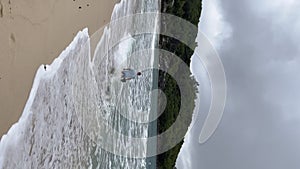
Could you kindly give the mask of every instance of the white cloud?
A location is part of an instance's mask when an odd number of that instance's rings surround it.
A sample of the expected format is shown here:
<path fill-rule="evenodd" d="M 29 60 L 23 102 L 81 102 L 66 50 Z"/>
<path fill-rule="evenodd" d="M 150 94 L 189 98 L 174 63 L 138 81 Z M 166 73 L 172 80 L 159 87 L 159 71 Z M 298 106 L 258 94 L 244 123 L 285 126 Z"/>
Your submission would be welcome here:
<path fill-rule="evenodd" d="M 184 145 L 177 161 L 178 169 L 187 168 L 191 169 L 196 168 L 210 169 L 221 168 L 241 168 L 246 169 L 254 168 L 258 169 L 267 168 L 299 168 L 300 162 L 297 158 L 300 154 L 299 147 L 300 111 L 299 103 L 300 97 L 300 81 L 298 77 L 300 73 L 300 17 L 299 13 L 300 1 L 294 0 L 262 0 L 221 0 L 204 0 L 200 27 L 217 49 L 225 67 L 228 85 L 228 99 L 222 122 L 217 131 L 205 145 L 199 145 L 197 141 L 201 125 L 196 124 L 194 129 L 187 134 Z M 195 69 L 193 72 L 197 75 L 201 75 Z"/>
<path fill-rule="evenodd" d="M 205 34 L 217 50 L 218 49 L 219 49 L 221 44 L 226 38 L 230 37 L 232 31 L 230 25 L 227 24 L 222 15 L 222 11 L 218 0 L 203 0 L 202 3 L 202 11 L 200 19 L 199 27 L 201 31 Z"/>
<path fill-rule="evenodd" d="M 197 80 L 200 84 L 199 90 L 201 94 L 197 96 L 201 98 L 201 110 L 193 120 L 193 124 L 195 121 L 196 123 L 189 131 L 186 135 L 184 139 L 184 143 L 182 147 L 176 162 L 176 167 L 179 169 L 189 169 L 194 168 L 192 164 L 195 157 L 193 157 L 197 151 L 196 151 L 200 145 L 198 142 L 200 131 L 203 125 L 198 122 L 199 116 L 208 111 L 208 109 L 210 102 L 210 84 L 207 72 L 206 71 L 199 58 L 192 56 L 191 67 L 191 71 Z M 230 37 L 231 33 L 231 29 L 229 25 L 225 22 L 221 13 L 222 12 L 218 2 L 218 0 L 202 0 L 202 11 L 199 24 L 198 25 L 200 31 L 204 34 L 216 49 L 219 49 L 223 42 L 226 38 Z"/>

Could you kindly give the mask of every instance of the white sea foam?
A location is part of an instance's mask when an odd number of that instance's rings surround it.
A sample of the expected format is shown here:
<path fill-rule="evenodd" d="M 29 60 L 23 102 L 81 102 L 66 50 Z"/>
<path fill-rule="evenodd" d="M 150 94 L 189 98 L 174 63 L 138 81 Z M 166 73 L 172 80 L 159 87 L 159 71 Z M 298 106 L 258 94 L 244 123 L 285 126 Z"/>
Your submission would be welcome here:
<path fill-rule="evenodd" d="M 152 79 L 150 78 L 141 79 L 137 84 L 132 82 L 127 85 L 123 86 L 116 82 L 120 66 L 131 66 L 140 64 L 128 58 L 133 52 L 149 47 L 154 42 L 153 37 L 149 36 L 135 37 L 130 34 L 131 25 L 123 25 L 121 33 L 125 39 L 121 39 L 119 45 L 109 43 L 116 29 L 110 26 L 104 29 L 104 33 L 96 48 L 94 56 L 91 62 L 90 41 L 87 28 L 79 32 L 71 43 L 50 65 L 46 65 L 46 70 L 42 64 L 37 71 L 29 97 L 21 117 L 18 122 L 11 127 L 7 134 L 2 137 L 0 144 L 0 169 L 39 168 L 121 168 L 145 168 L 145 159 L 138 159 L 134 160 L 112 155 L 95 144 L 94 140 L 89 139 L 94 136 L 83 128 L 90 125 L 96 125 L 97 119 L 95 116 L 91 116 L 90 112 L 97 112 L 122 131 L 127 131 L 129 135 L 138 135 L 142 137 L 147 137 L 147 125 L 134 126 L 133 124 L 126 124 L 113 112 L 107 109 L 112 106 L 111 102 L 115 103 L 121 99 L 127 100 L 129 107 L 128 113 L 135 112 L 138 107 L 131 105 L 132 99 L 138 100 L 139 100 L 138 106 L 143 105 L 147 111 L 148 101 L 149 103 L 148 89 Z M 112 19 L 118 18 L 139 12 L 158 10 L 159 5 L 157 1 L 146 2 L 122 0 L 114 9 Z M 120 135 L 120 139 L 110 140 L 116 145 L 127 147 L 132 147 L 131 143 L 123 142 Z M 83 122 L 80 115 L 84 115 L 85 120 L 89 118 L 89 122 Z M 129 89 L 134 85 L 137 85 L 135 91 Z M 145 147 L 137 147 L 145 153 Z M 142 96 L 137 99 L 136 91 Z M 121 111 L 122 105 L 115 109 Z M 128 152 L 129 155 L 134 152 Z M 116 49 L 112 46 L 116 45 Z M 144 62 L 148 64 L 152 62 Z"/>

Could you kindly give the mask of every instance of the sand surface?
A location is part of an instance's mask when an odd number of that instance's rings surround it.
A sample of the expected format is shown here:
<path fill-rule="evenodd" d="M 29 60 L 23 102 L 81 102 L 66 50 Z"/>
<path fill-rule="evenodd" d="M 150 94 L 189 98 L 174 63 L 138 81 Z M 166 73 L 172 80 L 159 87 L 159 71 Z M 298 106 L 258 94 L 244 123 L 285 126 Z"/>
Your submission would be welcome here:
<path fill-rule="evenodd" d="M 85 27 L 89 27 L 89 34 L 91 35 L 98 29 L 110 21 L 111 14 L 114 6 L 120 0 L 49 0 L 45 1 L 37 0 L 0 0 L 0 137 L 7 132 L 10 127 L 18 120 L 22 112 L 28 97 L 33 81 L 34 76 L 38 67 L 42 64 L 49 64 L 67 47 L 79 30 L 81 30 Z"/>

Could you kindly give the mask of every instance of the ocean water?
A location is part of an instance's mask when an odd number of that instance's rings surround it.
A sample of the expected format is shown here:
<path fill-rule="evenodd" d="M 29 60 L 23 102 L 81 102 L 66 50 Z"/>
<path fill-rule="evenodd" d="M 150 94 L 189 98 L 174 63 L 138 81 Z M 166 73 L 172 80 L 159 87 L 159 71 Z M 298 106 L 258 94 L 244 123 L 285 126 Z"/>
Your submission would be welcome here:
<path fill-rule="evenodd" d="M 138 143 L 126 138 L 130 137 L 147 138 L 148 130 L 148 123 L 142 123 L 148 120 L 151 104 L 152 73 L 149 68 L 153 65 L 154 54 L 151 49 L 156 47 L 158 39 L 156 34 L 135 34 L 133 30 L 136 25 L 145 24 L 153 29 L 157 29 L 158 18 L 154 22 L 146 19 L 142 23 L 130 16 L 122 25 L 112 23 L 105 28 L 103 35 L 96 43 L 96 48 L 91 50 L 91 40 L 94 36 L 89 37 L 87 29 L 79 32 L 71 43 L 51 65 L 41 65 L 36 74 L 31 92 L 21 117 L 17 123 L 13 125 L 7 134 L 2 137 L 0 144 L 0 169 L 53 168 L 88 168 L 93 169 L 98 168 L 102 169 L 121 168 L 146 168 L 146 160 L 147 144 L 146 139 Z M 160 11 L 160 2 L 155 0 L 140 1 L 136 0 L 123 0 L 113 8 L 112 21 L 138 13 L 155 12 Z M 143 71 L 142 75 L 136 79 L 126 83 L 120 83 L 121 70 L 128 67 Z"/>

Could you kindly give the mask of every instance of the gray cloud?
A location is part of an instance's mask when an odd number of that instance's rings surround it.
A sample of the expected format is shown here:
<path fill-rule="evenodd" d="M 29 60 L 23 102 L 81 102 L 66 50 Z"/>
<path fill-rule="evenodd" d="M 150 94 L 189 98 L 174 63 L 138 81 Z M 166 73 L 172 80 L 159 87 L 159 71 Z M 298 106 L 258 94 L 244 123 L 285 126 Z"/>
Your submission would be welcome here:
<path fill-rule="evenodd" d="M 300 81 L 298 77 L 300 73 L 300 59 L 299 55 L 300 33 L 300 27 L 299 2 L 279 0 L 262 2 L 258 0 L 242 0 L 238 1 L 230 0 L 223 0 L 220 4 L 223 19 L 230 25 L 231 29 L 230 37 L 225 38 L 218 49 L 225 68 L 228 86 L 228 98 L 223 118 L 219 127 L 211 139 L 203 145 L 198 144 L 198 137 L 206 114 L 200 113 L 197 123 L 187 136 L 186 141 L 177 163 L 178 168 L 213 169 L 264 169 L 268 168 L 277 169 L 287 168 L 292 169 L 299 168 L 300 164 L 298 158 L 300 154 L 300 108 L 299 104 L 300 98 Z M 187 155 L 191 157 L 189 163 L 186 159 Z M 215 39 L 212 33 L 209 38 Z M 183 165 L 190 165 L 189 167 Z"/>

